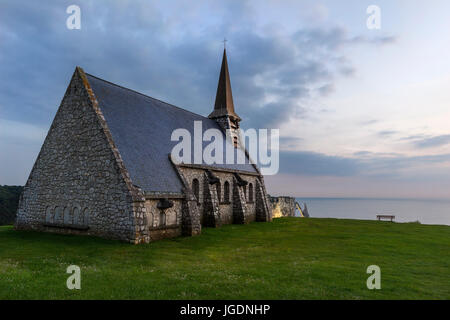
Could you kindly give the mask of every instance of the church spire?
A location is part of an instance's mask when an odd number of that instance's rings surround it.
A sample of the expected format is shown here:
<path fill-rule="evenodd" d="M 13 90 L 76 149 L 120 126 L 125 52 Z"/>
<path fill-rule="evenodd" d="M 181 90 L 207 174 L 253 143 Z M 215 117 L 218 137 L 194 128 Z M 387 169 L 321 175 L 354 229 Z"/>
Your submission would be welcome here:
<path fill-rule="evenodd" d="M 226 50 L 224 47 L 223 57 L 219 79 L 217 90 L 215 103 L 213 112 L 209 116 L 209 118 L 214 119 L 224 117 L 229 117 L 233 122 L 241 120 L 234 110 L 234 106 L 231 86 L 227 60 Z"/>

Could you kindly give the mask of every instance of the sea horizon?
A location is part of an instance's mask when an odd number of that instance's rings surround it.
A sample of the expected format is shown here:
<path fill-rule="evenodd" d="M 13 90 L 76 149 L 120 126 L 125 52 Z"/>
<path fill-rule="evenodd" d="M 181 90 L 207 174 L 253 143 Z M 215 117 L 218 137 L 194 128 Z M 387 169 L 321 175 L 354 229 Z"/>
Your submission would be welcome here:
<path fill-rule="evenodd" d="M 355 198 L 345 197 L 341 198 L 337 197 L 295 197 L 296 201 L 302 206 L 306 203 L 311 218 L 329 218 L 346 219 L 369 220 L 376 220 L 378 214 L 395 215 L 395 222 L 405 223 L 418 222 L 422 224 L 433 225 L 450 225 L 450 199 L 434 199 L 404 198 Z"/>
<path fill-rule="evenodd" d="M 318 197 L 309 196 L 311 197 L 297 196 L 288 196 L 290 197 L 298 199 L 298 198 L 303 199 L 326 199 L 347 200 L 404 200 L 411 201 L 409 200 L 426 201 L 443 201 L 450 202 L 450 198 L 419 198 L 395 197 L 391 198 L 387 197 L 342 197 L 334 196 L 326 197 L 322 197 L 316 196 Z M 287 195 L 283 195 L 271 194 L 269 192 L 270 196 L 278 197 L 282 197 Z"/>

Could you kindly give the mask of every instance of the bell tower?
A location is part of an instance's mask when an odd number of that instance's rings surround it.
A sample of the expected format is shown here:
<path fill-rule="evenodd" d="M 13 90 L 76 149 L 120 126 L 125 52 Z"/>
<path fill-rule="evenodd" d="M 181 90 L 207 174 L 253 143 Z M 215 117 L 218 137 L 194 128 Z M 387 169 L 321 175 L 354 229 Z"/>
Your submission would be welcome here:
<path fill-rule="evenodd" d="M 224 48 L 223 56 L 216 97 L 214 108 L 213 112 L 208 117 L 216 121 L 224 131 L 228 131 L 235 147 L 239 147 L 240 133 L 240 127 L 239 123 L 241 120 L 239 116 L 235 113 L 229 72 L 227 60 L 226 49 Z"/>

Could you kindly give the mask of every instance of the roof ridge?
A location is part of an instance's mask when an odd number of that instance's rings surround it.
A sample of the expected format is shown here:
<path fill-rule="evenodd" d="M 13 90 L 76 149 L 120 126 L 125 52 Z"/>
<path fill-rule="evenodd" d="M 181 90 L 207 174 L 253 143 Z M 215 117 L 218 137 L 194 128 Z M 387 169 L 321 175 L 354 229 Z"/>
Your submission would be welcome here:
<path fill-rule="evenodd" d="M 209 118 L 193 112 L 175 105 L 156 98 L 150 96 L 135 90 L 122 86 L 112 82 L 93 75 L 89 73 L 85 72 L 85 74 L 104 82 L 129 91 L 136 93 L 143 96 L 157 101 L 186 112 L 202 117 L 202 118 L 210 120 Z"/>

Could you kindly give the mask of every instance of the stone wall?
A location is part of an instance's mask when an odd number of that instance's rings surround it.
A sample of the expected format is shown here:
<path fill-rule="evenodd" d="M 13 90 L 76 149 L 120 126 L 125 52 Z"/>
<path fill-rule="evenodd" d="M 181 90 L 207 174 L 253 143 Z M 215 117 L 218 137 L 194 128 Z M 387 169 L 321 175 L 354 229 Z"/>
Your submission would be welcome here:
<path fill-rule="evenodd" d="M 158 206 L 160 199 L 146 199 L 145 204 L 146 212 L 150 238 L 150 241 L 158 240 L 164 238 L 180 236 L 182 233 L 182 199 L 169 199 L 173 205 L 172 207 L 165 209 L 159 209 Z"/>
<path fill-rule="evenodd" d="M 210 119 L 212 119 L 218 123 L 218 124 L 221 128 L 226 134 L 227 140 L 228 138 L 232 142 L 235 147 L 240 147 L 241 145 L 241 138 L 240 133 L 239 122 L 237 121 L 236 120 L 234 124 L 229 116 L 223 116 L 219 117 L 214 117 Z"/>
<path fill-rule="evenodd" d="M 15 225 L 16 229 L 27 229 L 60 233 L 92 235 L 135 243 L 139 243 L 182 235 L 191 236 L 200 234 L 202 226 L 218 227 L 223 224 L 240 223 L 248 223 L 254 221 L 272 221 L 262 176 L 258 173 L 253 174 L 213 168 L 179 165 L 174 167 L 183 183 L 184 189 L 182 193 L 169 196 L 165 195 L 145 194 L 133 184 L 113 140 L 93 92 L 82 69 L 77 68 L 59 108 L 23 191 L 19 204 Z"/>
<path fill-rule="evenodd" d="M 257 186 L 259 177 L 255 175 L 240 173 L 240 177 L 247 182 L 247 186 L 239 186 L 233 172 L 229 172 L 220 170 L 210 170 L 217 179 L 221 182 L 217 185 L 210 185 L 207 181 L 208 177 L 205 173 L 206 169 L 186 166 L 179 166 L 179 170 L 182 175 L 191 189 L 194 189 L 194 178 L 199 182 L 199 186 L 197 206 L 201 213 L 201 219 L 202 225 L 207 226 L 207 212 L 213 210 L 217 210 L 220 218 L 220 224 L 245 223 L 256 221 Z M 218 209 L 211 208 L 211 200 Z M 264 201 L 263 195 L 260 200 Z M 240 214 L 243 218 L 238 218 Z M 270 221 L 269 218 L 264 221 Z M 260 193 L 264 193 L 261 189 Z"/>
<path fill-rule="evenodd" d="M 84 80 L 82 71 L 77 68 L 56 115 L 26 184 L 20 200 L 15 227 L 19 229 L 29 229 L 54 232 L 95 235 L 113 239 L 118 239 L 135 243 L 149 240 L 148 234 L 142 225 L 146 225 L 144 201 L 139 196 L 140 190 L 130 188 L 129 177 L 107 131 L 106 125 Z"/>

